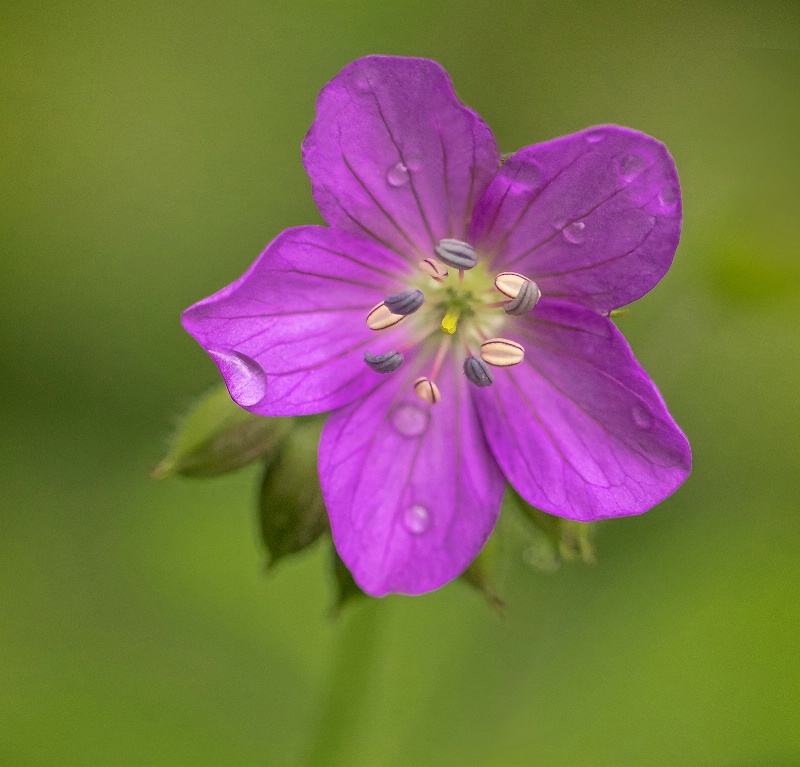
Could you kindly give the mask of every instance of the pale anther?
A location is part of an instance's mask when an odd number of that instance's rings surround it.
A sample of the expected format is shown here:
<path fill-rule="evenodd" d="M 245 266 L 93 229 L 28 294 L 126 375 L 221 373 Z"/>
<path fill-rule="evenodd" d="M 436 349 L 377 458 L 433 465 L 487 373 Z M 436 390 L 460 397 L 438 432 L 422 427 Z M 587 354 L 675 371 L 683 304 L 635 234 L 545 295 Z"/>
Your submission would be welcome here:
<path fill-rule="evenodd" d="M 416 379 L 413 385 L 414 391 L 418 398 L 430 404 L 435 404 L 439 402 L 441 397 L 438 387 L 436 383 L 423 376 Z"/>
<path fill-rule="evenodd" d="M 519 344 L 511 340 L 502 338 L 491 338 L 481 344 L 480 351 L 480 355 L 483 360 L 492 366 L 503 367 L 519 364 L 524 358 L 524 348 Z"/>
<path fill-rule="evenodd" d="M 530 280 L 525 280 L 516 296 L 502 307 L 507 314 L 514 316 L 521 316 L 530 312 L 538 301 L 541 295 L 540 291 L 536 283 Z"/>
<path fill-rule="evenodd" d="M 494 284 L 497 290 L 509 298 L 515 298 L 518 294 L 524 283 L 530 279 L 523 275 L 515 272 L 502 272 L 495 277 Z"/>
<path fill-rule="evenodd" d="M 463 370 L 468 380 L 473 384 L 481 388 L 489 386 L 493 383 L 494 377 L 487 363 L 479 357 L 471 356 L 464 360 Z"/>
<path fill-rule="evenodd" d="M 404 315 L 398 315 L 391 312 L 383 301 L 373 307 L 367 315 L 366 322 L 369 328 L 376 331 L 388 328 L 393 326 L 405 319 Z"/>
<path fill-rule="evenodd" d="M 374 355 L 367 351 L 364 354 L 364 361 L 374 371 L 380 373 L 390 373 L 397 369 L 402 363 L 404 358 L 400 352 L 392 351 L 379 355 Z"/>
<path fill-rule="evenodd" d="M 424 295 L 420 289 L 410 289 L 399 294 L 387 297 L 383 302 L 393 314 L 407 316 L 417 311 L 422 305 L 424 301 Z"/>
<path fill-rule="evenodd" d="M 428 258 L 419 262 L 418 267 L 425 273 L 438 282 L 444 281 L 450 275 L 447 269 L 443 264 L 432 258 Z"/>
<path fill-rule="evenodd" d="M 478 257 L 472 246 L 465 242 L 454 239 L 442 239 L 435 248 L 435 253 L 438 259 L 449 267 L 461 270 L 466 270 L 471 269 L 477 265 Z"/>

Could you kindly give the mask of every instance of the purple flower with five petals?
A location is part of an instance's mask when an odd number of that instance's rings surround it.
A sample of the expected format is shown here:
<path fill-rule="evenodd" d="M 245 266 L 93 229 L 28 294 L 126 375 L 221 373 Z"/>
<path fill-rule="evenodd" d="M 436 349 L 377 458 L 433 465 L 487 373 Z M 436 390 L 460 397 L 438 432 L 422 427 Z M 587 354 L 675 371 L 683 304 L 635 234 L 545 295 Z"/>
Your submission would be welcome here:
<path fill-rule="evenodd" d="M 676 169 L 664 145 L 643 134 L 615 126 L 602 126 L 520 150 L 502 163 L 492 133 L 478 115 L 458 101 L 445 70 L 430 60 L 372 56 L 348 64 L 319 94 L 316 117 L 302 148 L 316 203 L 330 227 L 304 226 L 282 232 L 239 280 L 185 311 L 182 323 L 216 362 L 234 401 L 251 412 L 275 417 L 329 412 L 319 447 L 319 473 L 336 548 L 361 587 L 371 595 L 427 593 L 459 575 L 480 551 L 496 524 L 506 480 L 533 506 L 558 516 L 585 521 L 642 513 L 676 490 L 690 472 L 690 445 L 607 313 L 644 296 L 668 270 L 679 240 L 682 208 Z"/>

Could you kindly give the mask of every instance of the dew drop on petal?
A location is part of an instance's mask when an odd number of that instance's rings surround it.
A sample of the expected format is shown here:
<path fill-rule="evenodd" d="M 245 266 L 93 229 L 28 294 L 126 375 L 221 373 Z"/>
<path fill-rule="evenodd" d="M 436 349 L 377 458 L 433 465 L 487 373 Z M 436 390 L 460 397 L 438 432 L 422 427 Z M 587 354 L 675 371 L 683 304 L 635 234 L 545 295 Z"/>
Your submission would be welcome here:
<path fill-rule="evenodd" d="M 653 415 L 647 406 L 641 403 L 636 403 L 632 409 L 632 417 L 637 426 L 643 429 L 650 429 L 653 423 Z"/>
<path fill-rule="evenodd" d="M 402 402 L 391 411 L 389 418 L 391 424 L 395 431 L 404 437 L 413 438 L 421 436 L 428 429 L 430 418 L 430 413 L 428 409 L 413 402 Z"/>
<path fill-rule="evenodd" d="M 423 162 L 421 155 L 415 152 L 411 152 L 406 154 L 405 159 L 405 163 L 408 170 L 413 171 L 417 171 L 422 168 Z"/>
<path fill-rule="evenodd" d="M 408 183 L 409 179 L 409 174 L 408 167 L 401 162 L 398 162 L 389 167 L 386 174 L 386 178 L 389 185 L 393 187 L 400 187 Z"/>
<path fill-rule="evenodd" d="M 601 130 L 595 130 L 597 131 L 592 131 L 586 134 L 585 137 L 586 142 L 590 144 L 595 144 L 601 142 L 605 137 L 605 132 Z"/>
<path fill-rule="evenodd" d="M 255 360 L 241 353 L 230 350 L 208 350 L 209 354 L 217 364 L 225 380 L 232 398 L 239 405 L 245 407 L 253 406 L 263 399 L 266 393 L 267 382 L 265 373 Z"/>
<path fill-rule="evenodd" d="M 421 535 L 429 530 L 431 523 L 431 517 L 429 512 L 424 506 L 417 504 L 413 504 L 406 509 L 403 514 L 403 522 L 407 530 L 415 535 Z"/>
<path fill-rule="evenodd" d="M 678 201 L 678 192 L 676 187 L 672 184 L 666 184 L 660 191 L 658 195 L 659 204 L 662 209 L 663 210 L 668 212 L 674 210 Z"/>
<path fill-rule="evenodd" d="M 583 242 L 585 237 L 585 230 L 586 226 L 584 222 L 574 222 L 562 230 L 563 237 L 568 242 L 572 244 L 579 244 Z"/>
<path fill-rule="evenodd" d="M 371 93 L 372 89 L 371 79 L 376 77 L 375 73 L 370 69 L 364 70 L 358 74 L 354 81 L 354 84 L 357 91 L 363 94 Z"/>
<path fill-rule="evenodd" d="M 634 153 L 625 155 L 619 159 L 618 168 L 620 177 L 627 183 L 629 183 L 636 179 L 646 168 L 646 162 L 642 156 Z"/>
<path fill-rule="evenodd" d="M 503 175 L 515 184 L 525 188 L 534 189 L 541 185 L 543 176 L 541 168 L 533 162 L 516 159 L 512 157 L 503 164 L 502 169 Z"/>

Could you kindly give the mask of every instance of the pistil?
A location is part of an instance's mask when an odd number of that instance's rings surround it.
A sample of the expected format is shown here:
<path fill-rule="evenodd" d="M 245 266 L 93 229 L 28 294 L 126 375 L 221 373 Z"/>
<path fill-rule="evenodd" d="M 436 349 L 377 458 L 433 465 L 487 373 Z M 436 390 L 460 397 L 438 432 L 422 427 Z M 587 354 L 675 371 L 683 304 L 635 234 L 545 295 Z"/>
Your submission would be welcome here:
<path fill-rule="evenodd" d="M 451 335 L 455 333 L 460 314 L 460 310 L 457 308 L 451 308 L 445 315 L 441 322 L 441 328 L 447 333 Z"/>

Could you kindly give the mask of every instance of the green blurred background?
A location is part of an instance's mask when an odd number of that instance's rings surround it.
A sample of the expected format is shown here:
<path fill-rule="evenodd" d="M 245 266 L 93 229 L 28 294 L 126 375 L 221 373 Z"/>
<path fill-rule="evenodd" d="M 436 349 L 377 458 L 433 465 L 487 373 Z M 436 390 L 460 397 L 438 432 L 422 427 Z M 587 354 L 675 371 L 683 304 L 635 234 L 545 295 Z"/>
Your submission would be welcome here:
<path fill-rule="evenodd" d="M 511 3 L 341 0 L 190 2 L 28 2 L 3 2 L 0 41 L 1 262 L 0 763 L 11 767 L 109 765 L 545 765 L 549 767 L 783 767 L 800 764 L 800 556 L 800 414 L 797 379 L 800 372 L 800 5 L 790 2 Z M 354 605 L 336 622 L 329 615 L 332 593 L 322 546 L 265 576 L 254 505 L 258 475 L 251 469 L 210 481 L 149 480 L 176 414 L 217 379 L 214 367 L 178 324 L 180 310 L 240 275 L 267 242 L 285 227 L 319 221 L 299 154 L 318 90 L 350 59 L 376 52 L 433 57 L 448 69 L 462 98 L 488 120 L 504 152 L 605 121 L 629 125 L 667 142 L 682 174 L 685 231 L 673 270 L 619 323 L 694 445 L 694 474 L 676 495 L 643 517 L 607 523 L 599 530 L 597 565 L 570 564 L 549 575 L 526 565 L 519 529 L 503 524 L 505 617 L 499 618 L 462 582 L 421 598 L 393 597 Z"/>

